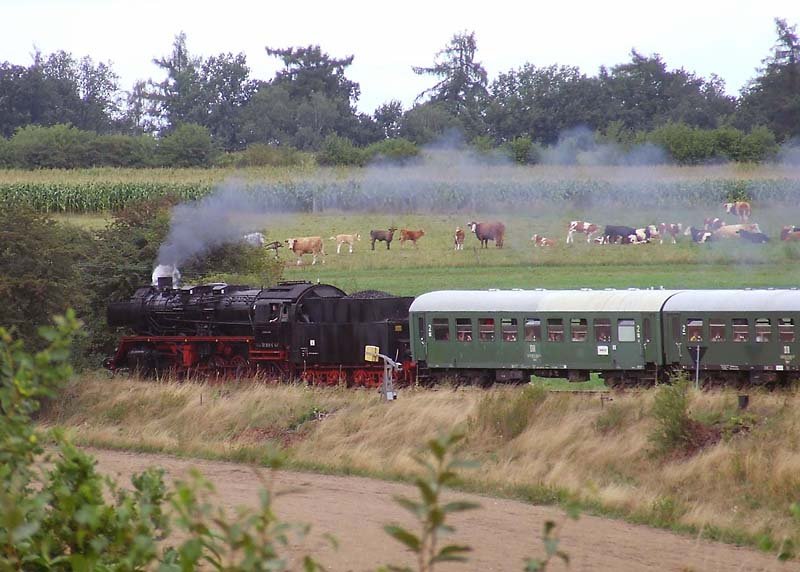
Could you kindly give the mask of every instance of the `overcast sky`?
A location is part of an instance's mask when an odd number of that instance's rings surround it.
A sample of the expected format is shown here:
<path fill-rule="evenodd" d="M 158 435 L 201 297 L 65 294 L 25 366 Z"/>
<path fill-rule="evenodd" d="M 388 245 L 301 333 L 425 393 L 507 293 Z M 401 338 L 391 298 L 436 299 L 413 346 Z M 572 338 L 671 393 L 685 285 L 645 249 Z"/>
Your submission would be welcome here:
<path fill-rule="evenodd" d="M 169 53 L 175 34 L 185 31 L 190 53 L 205 57 L 223 52 L 245 52 L 253 78 L 270 79 L 279 66 L 279 59 L 266 56 L 265 48 L 317 44 L 334 57 L 356 56 L 346 75 L 361 85 L 360 111 L 370 112 L 393 97 L 409 108 L 417 94 L 433 83 L 432 78 L 414 75 L 410 66 L 431 65 L 435 53 L 445 46 L 455 32 L 475 31 L 478 44 L 477 58 L 487 70 L 491 81 L 497 74 L 529 62 L 539 67 L 555 63 L 575 66 L 593 76 L 601 65 L 611 66 L 627 61 L 632 47 L 645 54 L 659 53 L 671 68 L 681 67 L 706 77 L 715 72 L 725 80 L 729 94 L 737 94 L 775 43 L 774 17 L 786 18 L 790 24 L 800 24 L 800 0 L 722 1 L 565 1 L 541 2 L 533 0 L 480 2 L 403 0 L 398 2 L 330 0 L 270 1 L 153 0 L 123 1 L 79 0 L 0 0 L 0 14 L 4 23 L 0 44 L 0 60 L 29 65 L 34 46 L 45 53 L 63 49 L 78 57 L 89 55 L 96 61 L 111 61 L 126 90 L 138 79 L 164 79 L 152 60 Z"/>

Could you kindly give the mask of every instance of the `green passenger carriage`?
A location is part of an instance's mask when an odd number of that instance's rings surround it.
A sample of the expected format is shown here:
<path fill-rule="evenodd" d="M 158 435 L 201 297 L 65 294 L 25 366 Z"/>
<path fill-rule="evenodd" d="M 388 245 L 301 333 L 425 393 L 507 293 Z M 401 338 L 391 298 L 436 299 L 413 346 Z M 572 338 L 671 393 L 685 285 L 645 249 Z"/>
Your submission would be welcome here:
<path fill-rule="evenodd" d="M 531 290 L 441 291 L 420 295 L 409 308 L 413 355 L 421 378 L 453 377 L 461 381 L 488 383 L 495 381 L 528 381 L 532 375 L 582 381 L 597 372 L 609 386 L 651 385 L 680 370 L 700 373 L 704 382 L 763 383 L 791 381 L 799 372 L 794 346 L 796 321 L 800 318 L 800 292 L 793 290 L 769 291 L 630 290 L 564 291 Z"/>

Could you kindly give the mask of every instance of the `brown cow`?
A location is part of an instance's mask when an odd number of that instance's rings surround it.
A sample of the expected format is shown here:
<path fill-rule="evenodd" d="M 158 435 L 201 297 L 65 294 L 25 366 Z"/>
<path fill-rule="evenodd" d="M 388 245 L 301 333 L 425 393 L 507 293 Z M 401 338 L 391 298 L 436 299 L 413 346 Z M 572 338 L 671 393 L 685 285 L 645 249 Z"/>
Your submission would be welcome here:
<path fill-rule="evenodd" d="M 463 250 L 464 243 L 465 237 L 465 233 L 461 227 L 457 227 L 454 234 L 454 250 Z"/>
<path fill-rule="evenodd" d="M 707 231 L 713 232 L 726 225 L 726 224 L 721 218 L 715 217 L 708 217 L 704 219 L 704 229 Z"/>
<path fill-rule="evenodd" d="M 502 222 L 482 223 L 471 221 L 468 225 L 471 231 L 475 233 L 483 248 L 488 248 L 488 240 L 494 240 L 497 248 L 503 248 L 505 228 Z"/>
<path fill-rule="evenodd" d="M 405 241 L 411 241 L 417 248 L 417 242 L 425 233 L 423 229 L 418 230 L 400 229 L 400 239 L 401 248 L 404 247 Z"/>
<path fill-rule="evenodd" d="M 745 201 L 738 201 L 734 202 L 723 203 L 723 207 L 727 213 L 737 216 L 742 223 L 748 221 L 751 214 L 751 206 L 749 202 Z"/>
<path fill-rule="evenodd" d="M 312 266 L 316 263 L 318 254 L 325 256 L 323 239 L 317 235 L 313 237 L 307 237 L 291 238 L 284 241 L 290 249 L 294 252 L 297 257 L 297 263 L 299 266 L 302 262 L 302 254 L 312 254 Z M 322 262 L 324 264 L 324 258 Z"/>
<path fill-rule="evenodd" d="M 577 232 L 586 234 L 587 239 L 587 243 L 591 242 L 592 235 L 598 232 L 599 228 L 596 224 L 585 221 L 570 221 L 568 229 L 568 233 L 566 243 L 573 243 L 573 234 Z"/>
<path fill-rule="evenodd" d="M 530 241 L 534 241 L 534 246 L 541 247 L 548 247 L 553 246 L 557 243 L 555 240 L 542 236 L 538 234 L 534 234 Z"/>
<path fill-rule="evenodd" d="M 384 230 L 370 230 L 371 244 L 371 249 L 375 251 L 375 241 L 382 241 L 386 242 L 387 250 L 390 250 L 390 245 L 393 239 L 394 232 L 398 229 L 394 227 L 390 227 L 388 231 Z"/>
<path fill-rule="evenodd" d="M 349 253 L 352 254 L 355 241 L 360 241 L 361 237 L 359 233 L 353 234 L 338 234 L 334 236 L 330 237 L 330 240 L 336 241 L 337 245 L 337 254 L 339 254 L 341 246 L 345 244 L 349 245 Z"/>
<path fill-rule="evenodd" d="M 740 237 L 737 231 L 744 230 L 750 232 L 761 233 L 758 223 L 749 223 L 747 224 L 743 224 L 725 225 L 713 232 L 714 239 L 732 239 Z"/>
<path fill-rule="evenodd" d="M 788 226 L 784 226 L 781 232 L 780 237 L 782 241 L 800 241 L 800 226 L 795 226 L 792 225 Z"/>
<path fill-rule="evenodd" d="M 682 223 L 663 223 L 663 222 L 659 224 L 659 228 L 660 244 L 663 244 L 664 239 L 667 235 L 670 237 L 673 244 L 677 243 L 676 237 L 680 235 L 683 230 Z"/>

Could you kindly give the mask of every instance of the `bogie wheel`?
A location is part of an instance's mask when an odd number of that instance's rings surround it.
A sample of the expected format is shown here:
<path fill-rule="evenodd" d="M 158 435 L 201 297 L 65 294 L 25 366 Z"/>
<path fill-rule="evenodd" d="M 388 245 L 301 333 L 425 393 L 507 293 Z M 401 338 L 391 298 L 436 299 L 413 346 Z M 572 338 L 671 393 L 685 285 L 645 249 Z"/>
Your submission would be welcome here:
<path fill-rule="evenodd" d="M 247 359 L 240 355 L 236 355 L 231 358 L 230 362 L 231 372 L 234 379 L 240 380 L 250 373 L 250 365 Z"/>

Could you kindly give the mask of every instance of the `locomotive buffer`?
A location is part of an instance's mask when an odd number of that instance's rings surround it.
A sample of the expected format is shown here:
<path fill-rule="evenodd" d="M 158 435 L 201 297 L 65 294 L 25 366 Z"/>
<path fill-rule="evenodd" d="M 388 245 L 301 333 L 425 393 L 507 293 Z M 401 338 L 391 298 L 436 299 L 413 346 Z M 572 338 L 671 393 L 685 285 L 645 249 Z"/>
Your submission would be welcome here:
<path fill-rule="evenodd" d="M 378 346 L 368 346 L 365 346 L 365 361 L 372 362 L 376 362 L 382 359 L 384 364 L 383 381 L 381 387 L 381 393 L 386 401 L 392 401 L 397 398 L 397 394 L 394 389 L 393 382 L 393 372 L 401 369 L 402 365 L 386 355 L 379 353 L 380 349 Z"/>

